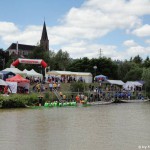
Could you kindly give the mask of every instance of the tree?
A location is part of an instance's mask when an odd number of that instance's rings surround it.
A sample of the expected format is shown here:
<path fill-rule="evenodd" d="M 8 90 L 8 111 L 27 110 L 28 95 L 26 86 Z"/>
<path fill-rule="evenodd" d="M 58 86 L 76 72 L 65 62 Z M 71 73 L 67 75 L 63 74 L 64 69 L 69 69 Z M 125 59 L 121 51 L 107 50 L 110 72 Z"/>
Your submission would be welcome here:
<path fill-rule="evenodd" d="M 133 62 L 135 62 L 137 64 L 141 65 L 142 63 L 142 58 L 138 55 L 133 58 Z"/>
<path fill-rule="evenodd" d="M 148 69 L 144 68 L 143 70 L 142 77 L 143 81 L 144 79 L 145 85 L 144 83 L 146 93 L 147 93 L 149 97 L 150 95 L 150 68 L 146 68 Z"/>
<path fill-rule="evenodd" d="M 68 52 L 64 51 L 64 52 L 60 49 L 55 56 L 54 61 L 54 69 L 59 70 L 66 70 L 66 69 L 68 66 L 70 62 L 70 57 Z"/>
<path fill-rule="evenodd" d="M 48 66 L 50 65 L 49 60 L 50 60 L 49 53 L 48 51 L 44 51 L 42 47 L 40 46 L 36 46 L 36 47 L 33 51 L 29 56 L 30 59 L 42 59 L 46 62 Z M 31 69 L 32 69 L 32 68 L 38 72 L 42 73 L 41 72 L 44 74 L 45 73 L 44 68 L 43 69 L 41 65 L 31 65 L 33 66 L 25 64 L 27 66 L 23 68 Z"/>
<path fill-rule="evenodd" d="M 120 79 L 124 81 L 127 80 L 126 75 L 129 71 L 137 67 L 137 64 L 133 62 L 124 61 L 126 62 L 122 62 L 122 63 L 118 65 L 118 72 L 117 70 L 118 74 L 118 79 Z"/>
<path fill-rule="evenodd" d="M 142 68 L 137 67 L 132 69 L 128 72 L 127 73 L 124 78 L 124 81 L 132 81 L 141 80 L 142 76 L 143 70 Z"/>
<path fill-rule="evenodd" d="M 150 67 L 150 60 L 148 56 L 147 57 L 144 61 L 143 66 L 143 67 L 148 68 Z"/>

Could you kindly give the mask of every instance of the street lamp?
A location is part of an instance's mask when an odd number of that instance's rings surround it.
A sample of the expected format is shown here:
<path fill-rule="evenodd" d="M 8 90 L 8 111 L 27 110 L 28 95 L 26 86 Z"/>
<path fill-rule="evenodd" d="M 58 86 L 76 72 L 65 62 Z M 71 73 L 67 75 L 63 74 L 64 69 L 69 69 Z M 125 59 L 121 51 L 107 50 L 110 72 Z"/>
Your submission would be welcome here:
<path fill-rule="evenodd" d="M 96 72 L 97 66 L 95 66 L 97 65 L 93 66 L 93 68 L 95 71 L 95 75 L 96 77 Z"/>

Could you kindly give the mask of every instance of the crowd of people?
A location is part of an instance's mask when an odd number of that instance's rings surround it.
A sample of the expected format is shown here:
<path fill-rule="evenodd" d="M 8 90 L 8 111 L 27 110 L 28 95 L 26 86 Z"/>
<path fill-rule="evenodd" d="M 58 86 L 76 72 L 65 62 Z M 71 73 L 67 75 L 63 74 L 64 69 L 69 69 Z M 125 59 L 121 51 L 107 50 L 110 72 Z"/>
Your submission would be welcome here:
<path fill-rule="evenodd" d="M 137 99 L 143 99 L 144 97 L 141 91 L 141 88 L 137 88 L 133 90 L 126 90 L 121 87 L 114 85 L 109 85 L 105 84 L 103 87 L 101 83 L 98 85 L 100 86 L 94 87 L 94 85 L 89 85 L 90 96 L 89 97 L 89 101 L 103 100 L 107 100 L 105 101 L 112 99 L 112 98 L 117 99 L 129 99 L 129 100 L 134 97 Z"/>

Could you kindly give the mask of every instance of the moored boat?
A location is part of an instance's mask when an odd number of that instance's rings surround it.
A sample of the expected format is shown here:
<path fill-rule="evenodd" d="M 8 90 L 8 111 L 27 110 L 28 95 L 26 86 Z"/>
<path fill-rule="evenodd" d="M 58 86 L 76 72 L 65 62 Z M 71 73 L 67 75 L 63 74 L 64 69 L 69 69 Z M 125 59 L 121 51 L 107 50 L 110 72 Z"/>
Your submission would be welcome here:
<path fill-rule="evenodd" d="M 130 103 L 137 103 L 146 102 L 150 101 L 150 99 L 137 99 L 131 100 L 127 99 L 127 100 L 120 99 L 119 101 L 121 102 Z"/>
<path fill-rule="evenodd" d="M 105 105 L 110 104 L 115 102 L 115 100 L 113 98 L 112 100 L 106 101 L 100 101 L 88 102 L 85 104 L 90 105 Z"/>

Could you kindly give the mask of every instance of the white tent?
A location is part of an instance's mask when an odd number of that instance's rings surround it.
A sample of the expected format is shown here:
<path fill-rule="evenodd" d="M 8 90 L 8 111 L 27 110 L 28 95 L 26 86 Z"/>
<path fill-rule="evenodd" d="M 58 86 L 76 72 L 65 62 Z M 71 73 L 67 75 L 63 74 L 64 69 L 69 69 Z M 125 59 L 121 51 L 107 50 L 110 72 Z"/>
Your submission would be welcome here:
<path fill-rule="evenodd" d="M 8 85 L 4 80 L 0 79 L 0 85 L 4 86 Z"/>
<path fill-rule="evenodd" d="M 29 71 L 31 72 L 30 73 L 37 77 L 38 77 L 42 78 L 43 76 L 43 75 L 37 72 L 33 69 Z"/>
<path fill-rule="evenodd" d="M 7 68 L 2 71 L 8 71 L 12 72 L 16 74 L 20 74 L 20 75 L 24 76 L 28 75 L 26 73 L 22 71 L 17 68 Z"/>
<path fill-rule="evenodd" d="M 44 76 L 42 74 L 38 73 L 34 70 L 33 69 L 29 71 L 25 69 L 22 71 L 27 74 L 27 76 L 39 77 L 42 78 Z"/>
<path fill-rule="evenodd" d="M 92 83 L 92 74 L 91 73 L 79 72 L 72 72 L 75 74 L 76 80 L 80 80 L 82 78 L 84 82 L 85 80 L 85 83 Z"/>
<path fill-rule="evenodd" d="M 144 86 L 140 83 L 136 81 L 128 81 L 123 85 L 124 89 L 129 90 L 134 90 L 136 87 L 140 87 Z"/>
<path fill-rule="evenodd" d="M 87 83 L 92 83 L 92 74 L 91 73 L 79 72 L 64 71 L 51 71 L 46 73 L 46 77 L 51 76 L 59 76 L 57 77 L 66 76 L 71 76 L 75 78 L 76 80 L 80 80 L 78 79 L 82 78 L 84 82 L 85 81 Z"/>
<path fill-rule="evenodd" d="M 121 85 L 121 86 L 125 84 L 123 81 L 119 80 L 106 80 L 106 83 L 108 83 L 116 85 Z"/>

